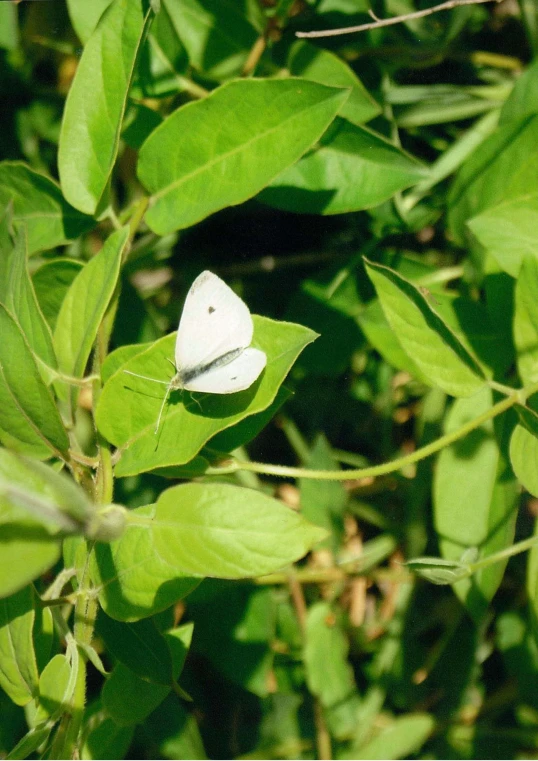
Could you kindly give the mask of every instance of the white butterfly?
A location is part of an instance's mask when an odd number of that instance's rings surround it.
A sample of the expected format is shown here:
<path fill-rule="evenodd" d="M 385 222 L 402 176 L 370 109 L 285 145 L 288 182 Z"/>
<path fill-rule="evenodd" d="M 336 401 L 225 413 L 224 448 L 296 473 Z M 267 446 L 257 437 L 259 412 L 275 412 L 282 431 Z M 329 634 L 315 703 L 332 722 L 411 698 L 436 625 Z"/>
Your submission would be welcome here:
<path fill-rule="evenodd" d="M 263 351 L 250 347 L 253 335 L 253 322 L 248 306 L 219 277 L 209 271 L 204 271 L 194 281 L 187 295 L 177 334 L 175 349 L 175 361 L 176 373 L 169 383 L 124 370 L 129 374 L 166 385 L 167 389 L 159 412 L 155 432 L 158 431 L 161 418 L 169 393 L 174 390 L 182 390 L 220 394 L 229 394 L 248 389 L 261 373 L 266 364 L 266 356 Z"/>

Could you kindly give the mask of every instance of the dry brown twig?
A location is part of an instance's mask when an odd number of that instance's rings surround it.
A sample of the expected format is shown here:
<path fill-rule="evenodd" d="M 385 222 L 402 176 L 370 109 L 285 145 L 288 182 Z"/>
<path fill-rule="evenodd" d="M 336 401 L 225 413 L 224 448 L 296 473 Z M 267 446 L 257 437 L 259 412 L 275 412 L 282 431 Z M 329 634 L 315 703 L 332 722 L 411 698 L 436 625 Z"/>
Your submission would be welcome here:
<path fill-rule="evenodd" d="M 501 0 L 448 0 L 436 6 L 402 15 L 383 19 L 378 19 L 371 10 L 370 14 L 375 20 L 372 22 L 350 27 L 346 27 L 332 30 L 322 30 L 307 32 L 297 32 L 296 36 L 300 38 L 316 38 L 340 35 L 354 33 L 392 25 L 420 18 L 445 10 L 453 9 L 457 7 L 476 4 L 480 4 L 488 2 L 501 2 Z"/>

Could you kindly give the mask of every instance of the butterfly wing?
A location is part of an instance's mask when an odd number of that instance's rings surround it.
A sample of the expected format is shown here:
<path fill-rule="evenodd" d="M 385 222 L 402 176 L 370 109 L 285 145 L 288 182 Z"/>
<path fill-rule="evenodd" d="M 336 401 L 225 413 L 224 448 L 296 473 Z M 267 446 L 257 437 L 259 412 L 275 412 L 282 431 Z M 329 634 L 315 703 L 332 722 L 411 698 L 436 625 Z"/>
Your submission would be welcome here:
<path fill-rule="evenodd" d="M 183 371 L 191 370 L 199 366 L 207 366 L 220 357 L 236 350 L 248 347 L 252 341 L 253 325 L 249 309 L 243 301 L 217 275 L 205 270 L 194 281 L 187 295 L 177 334 L 175 353 L 175 361 L 177 369 Z"/>
<path fill-rule="evenodd" d="M 226 364 L 210 369 L 186 383 L 183 387 L 190 391 L 203 392 L 219 394 L 229 394 L 244 390 L 250 387 L 261 373 L 266 364 L 266 356 L 263 351 L 253 348 L 247 348 L 237 358 Z"/>

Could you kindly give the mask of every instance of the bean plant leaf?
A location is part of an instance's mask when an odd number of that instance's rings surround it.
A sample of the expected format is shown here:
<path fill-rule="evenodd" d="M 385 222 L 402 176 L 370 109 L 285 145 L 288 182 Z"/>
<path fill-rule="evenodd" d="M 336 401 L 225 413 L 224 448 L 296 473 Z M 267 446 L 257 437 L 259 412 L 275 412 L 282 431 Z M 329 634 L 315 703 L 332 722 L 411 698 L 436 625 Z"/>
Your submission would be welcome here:
<path fill-rule="evenodd" d="M 490 207 L 468 221 L 468 226 L 479 241 L 495 258 L 502 269 L 513 277 L 517 277 L 521 267 L 523 259 L 527 256 L 532 256 L 538 261 L 538 188 L 536 192 L 517 197 L 510 197 L 499 204 Z"/>
<path fill-rule="evenodd" d="M 68 375 L 79 378 L 83 376 L 99 327 L 115 290 L 119 275 L 122 256 L 128 241 L 129 231 L 126 226 L 115 232 L 108 238 L 100 252 L 94 256 L 76 276 L 65 297 L 58 315 L 54 335 L 54 341 L 59 369 Z"/>
<path fill-rule="evenodd" d="M 176 110 L 152 133 L 140 150 L 138 176 L 151 195 L 149 208 L 144 219 L 153 231 L 161 235 L 192 225 L 224 207 L 241 203 L 256 194 L 285 168 L 299 159 L 325 131 L 349 95 L 349 91 L 327 87 L 302 79 L 250 80 L 234 81 L 220 87 L 203 100 L 190 103 Z"/>
<path fill-rule="evenodd" d="M 467 222 L 481 213 L 505 201 L 534 193 L 538 190 L 538 115 L 505 124 L 483 142 L 462 167 L 450 191 L 448 211 L 450 228 L 457 242 L 463 245 L 469 237 Z"/>
<path fill-rule="evenodd" d="M 382 728 L 376 736 L 359 748 L 354 748 L 350 754 L 344 754 L 343 758 L 357 759 L 382 760 L 388 758 L 403 759 L 418 755 L 421 748 L 436 728 L 436 719 L 430 714 L 417 712 L 398 717 L 392 722 Z"/>
<path fill-rule="evenodd" d="M 67 0 L 67 6 L 70 19 L 74 29 L 82 43 L 86 44 L 96 27 L 100 17 L 113 0 L 94 0 L 88 3 L 77 0 Z"/>
<path fill-rule="evenodd" d="M 538 259 L 533 255 L 527 255 L 524 259 L 517 279 L 515 291 L 515 310 L 513 322 L 513 329 L 514 341 L 517 351 L 517 363 L 519 374 L 524 386 L 538 381 Z"/>
<path fill-rule="evenodd" d="M 94 216 L 106 202 L 106 193 L 117 156 L 123 117 L 138 54 L 152 18 L 151 9 L 144 13 L 143 0 L 114 0 L 101 17 L 85 47 L 66 101 L 60 137 L 58 163 L 62 190 L 68 201 L 81 211 Z"/>
<path fill-rule="evenodd" d="M 10 596 L 0 600 L 0 685 L 13 702 L 20 706 L 25 705 L 38 695 L 38 674 L 33 642 L 33 629 L 35 617 L 34 607 L 35 601 L 32 587 L 26 586 L 16 593 Z"/>
<path fill-rule="evenodd" d="M 323 136 L 318 147 L 292 166 L 285 169 L 259 196 L 260 200 L 278 208 L 299 213 L 324 214 L 338 214 L 370 208 L 384 202 L 395 194 L 424 178 L 427 170 L 410 156 L 381 136 L 369 130 L 339 118 Z"/>
<path fill-rule="evenodd" d="M 49 367 L 56 367 L 56 361 L 50 329 L 41 311 L 27 267 L 27 238 L 25 229 L 21 229 L 13 247 L 4 252 L 0 260 L 0 300 L 15 318 L 35 354 Z"/>
<path fill-rule="evenodd" d="M 264 30 L 264 17 L 256 3 L 251 2 L 239 3 L 234 0 L 163 0 L 178 35 L 186 49 L 191 63 L 195 68 L 209 78 L 219 80 L 240 74 L 243 67 L 254 44 Z"/>
<path fill-rule="evenodd" d="M 152 615 L 169 607 L 184 597 L 200 583 L 200 579 L 191 577 L 187 574 L 178 572 L 176 568 L 163 561 L 155 552 L 153 538 L 144 521 L 152 521 L 155 515 L 155 504 L 131 510 L 134 521 L 128 525 L 121 538 L 109 544 L 96 544 L 90 560 L 90 571 L 93 583 L 99 590 L 99 601 L 106 614 L 115 619 L 122 621 L 135 621 Z"/>
<path fill-rule="evenodd" d="M 59 258 L 47 261 L 32 274 L 32 281 L 36 297 L 43 315 L 52 330 L 54 330 L 56 322 L 62 303 L 71 284 L 84 265 L 82 261 L 65 258 Z"/>
<path fill-rule="evenodd" d="M 0 305 L 0 382 L 0 440 L 15 449 L 43 458 L 53 454 L 61 457 L 69 448 L 69 440 L 51 393 L 43 382 L 32 351 L 18 324 L 5 307 Z"/>
<path fill-rule="evenodd" d="M 274 571 L 298 559 L 326 536 L 325 530 L 311 524 L 296 512 L 260 492 L 225 484 L 206 484 L 190 483 L 170 488 L 161 494 L 156 504 L 155 516 L 148 528 L 152 535 L 155 551 L 163 561 L 176 568 L 179 573 L 189 573 L 194 576 L 210 576 L 220 578 L 246 578 Z"/>
<path fill-rule="evenodd" d="M 292 323 L 277 322 L 254 315 L 255 331 L 253 345 L 267 353 L 267 365 L 261 377 L 247 390 L 230 395 L 171 393 L 158 433 L 155 428 L 165 388 L 149 381 L 128 375 L 125 370 L 168 382 L 173 372 L 167 360 L 173 358 L 175 335 L 170 335 L 156 342 L 120 367 L 105 384 L 96 412 L 96 421 L 101 433 L 121 451 L 121 458 L 116 467 L 116 476 L 126 476 L 160 467 L 184 464 L 192 460 L 206 442 L 218 433 L 238 423 L 249 415 L 261 412 L 272 404 L 280 386 L 298 355 L 316 336 L 311 330 Z"/>
<path fill-rule="evenodd" d="M 461 439 L 442 450 L 435 473 L 434 490 L 434 518 L 442 555 L 448 560 L 460 561 L 467 548 L 477 548 L 477 557 L 487 556 L 510 545 L 513 539 L 517 514 L 517 484 L 509 472 L 494 435 L 492 421 L 488 421 Z M 479 621 L 502 579 L 505 563 L 498 563 L 480 571 L 471 578 L 462 579 L 455 584 L 455 591 L 464 602 L 474 619 Z M 446 432 L 454 431 L 492 407 L 492 391 L 486 388 L 472 397 L 455 401 L 446 423 Z"/>
<path fill-rule="evenodd" d="M 141 723 L 155 710 L 170 692 L 171 687 L 143 680 L 134 672 L 120 662 L 116 666 L 106 682 L 102 691 L 102 701 L 107 713 L 118 726 L 123 727 Z"/>
<path fill-rule="evenodd" d="M 510 459 L 512 467 L 518 479 L 527 491 L 534 496 L 538 498 L 538 437 L 522 425 L 517 425 L 512 434 L 510 441 Z"/>
<path fill-rule="evenodd" d="M 451 330 L 443 321 L 417 287 L 393 270 L 382 265 L 366 262 L 366 269 L 375 287 L 386 317 L 404 349 L 430 381 L 449 394 L 456 396 L 469 396 L 483 387 L 485 381 L 481 370 L 476 361 Z"/>
<path fill-rule="evenodd" d="M 28 239 L 28 251 L 30 255 L 43 250 L 47 250 L 75 239 L 95 224 L 91 218 L 82 214 L 66 202 L 58 185 L 49 178 L 18 161 L 8 161 L 0 163 L 0 210 L 4 209 L 8 203 L 12 204 L 13 227 L 16 233 L 22 226 L 26 227 Z"/>

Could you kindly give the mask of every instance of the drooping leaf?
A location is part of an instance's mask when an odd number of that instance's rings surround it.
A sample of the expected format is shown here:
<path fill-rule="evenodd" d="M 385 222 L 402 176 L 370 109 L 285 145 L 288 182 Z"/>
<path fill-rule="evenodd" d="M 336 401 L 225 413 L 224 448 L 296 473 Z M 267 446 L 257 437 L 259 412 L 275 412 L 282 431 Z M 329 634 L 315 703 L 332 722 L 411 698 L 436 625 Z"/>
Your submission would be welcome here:
<path fill-rule="evenodd" d="M 369 262 L 365 267 L 375 287 L 385 314 L 401 345 L 429 380 L 447 393 L 457 396 L 469 396 L 483 387 L 485 381 L 481 370 L 476 361 L 455 335 L 439 316 L 417 287 L 390 268 Z"/>
<path fill-rule="evenodd" d="M 339 118 L 322 137 L 317 148 L 279 174 L 259 196 L 260 200 L 278 208 L 299 213 L 324 214 L 338 214 L 370 208 L 387 200 L 397 192 L 414 184 L 425 177 L 427 170 L 413 158 L 376 133 Z"/>
<path fill-rule="evenodd" d="M 28 250 L 30 255 L 36 252 L 50 249 L 74 239 L 94 225 L 94 220 L 82 214 L 66 202 L 58 185 L 48 178 L 20 162 L 6 162 L 0 163 L 0 209 L 5 208 L 8 203 L 12 203 L 13 224 L 16 231 L 22 226 L 26 228 L 28 239 Z"/>
<path fill-rule="evenodd" d="M 243 202 L 256 194 L 284 169 L 296 161 L 321 136 L 349 95 L 349 91 L 327 87 L 302 79 L 233 81 L 216 89 L 204 100 L 190 103 L 176 110 L 152 133 L 140 150 L 138 176 L 151 195 L 149 208 L 144 218 L 152 230 L 161 235 L 190 226 L 220 209 Z"/>
<path fill-rule="evenodd" d="M 122 124 L 129 90 L 139 50 L 152 18 L 151 9 L 144 13 L 143 0 L 113 0 L 100 18 L 85 47 L 66 101 L 60 137 L 58 163 L 61 184 L 64 195 L 74 207 L 93 216 L 106 202 L 106 196 L 111 174 L 117 155 Z"/>

